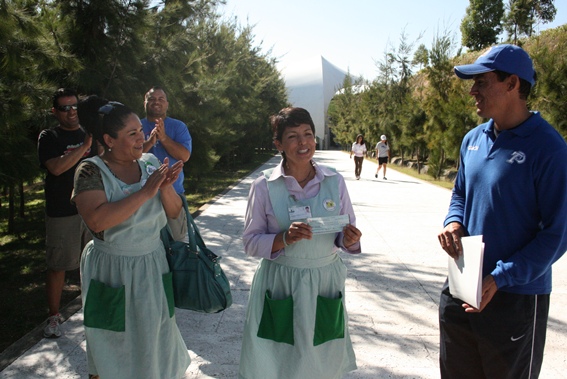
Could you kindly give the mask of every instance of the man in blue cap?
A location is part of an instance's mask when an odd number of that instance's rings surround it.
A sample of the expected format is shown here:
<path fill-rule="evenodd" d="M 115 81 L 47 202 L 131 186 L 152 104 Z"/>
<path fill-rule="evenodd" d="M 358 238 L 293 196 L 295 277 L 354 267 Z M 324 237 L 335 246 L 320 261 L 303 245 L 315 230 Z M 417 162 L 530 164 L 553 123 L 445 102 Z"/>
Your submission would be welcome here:
<path fill-rule="evenodd" d="M 482 299 L 478 310 L 452 296 L 447 282 L 442 290 L 439 309 L 440 335 L 440 369 L 442 378 L 537 378 L 542 365 L 552 280 L 551 265 L 567 251 L 567 145 L 561 135 L 536 112 L 528 110 L 527 99 L 536 80 L 532 60 L 524 50 L 514 45 L 500 45 L 491 48 L 472 64 L 454 67 L 458 78 L 474 80 L 469 93 L 475 98 L 478 115 L 489 120 L 466 133 L 460 151 L 460 165 L 443 231 L 438 236 L 441 247 L 454 259 L 462 253 L 461 236 L 482 235 L 485 244 L 483 266 Z"/>

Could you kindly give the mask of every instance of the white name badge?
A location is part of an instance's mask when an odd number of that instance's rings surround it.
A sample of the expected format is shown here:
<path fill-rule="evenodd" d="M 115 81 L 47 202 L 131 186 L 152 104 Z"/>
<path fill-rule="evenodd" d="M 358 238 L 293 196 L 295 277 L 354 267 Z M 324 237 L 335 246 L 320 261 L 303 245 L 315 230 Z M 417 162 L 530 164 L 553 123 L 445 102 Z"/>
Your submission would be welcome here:
<path fill-rule="evenodd" d="M 303 220 L 309 218 L 312 216 L 310 208 L 310 206 L 293 206 L 288 208 L 289 216 L 290 221 Z"/>
<path fill-rule="evenodd" d="M 307 219 L 307 223 L 311 226 L 313 235 L 320 234 L 342 232 L 343 228 L 349 223 L 349 217 L 348 213 L 343 215 L 334 216 L 311 218 Z"/>

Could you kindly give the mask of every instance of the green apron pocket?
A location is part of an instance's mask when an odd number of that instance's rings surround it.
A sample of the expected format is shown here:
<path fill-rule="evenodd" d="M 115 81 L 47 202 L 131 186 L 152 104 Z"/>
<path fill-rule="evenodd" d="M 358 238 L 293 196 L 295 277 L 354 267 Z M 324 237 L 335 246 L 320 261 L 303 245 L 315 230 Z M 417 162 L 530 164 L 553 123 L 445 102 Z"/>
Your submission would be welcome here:
<path fill-rule="evenodd" d="M 344 338 L 344 309 L 342 299 L 342 293 L 339 293 L 339 298 L 335 299 L 326 298 L 321 296 L 317 297 L 316 317 L 314 334 L 313 345 L 316 346 L 334 339 Z"/>
<path fill-rule="evenodd" d="M 265 299 L 261 319 L 258 330 L 257 336 L 261 338 L 272 340 L 276 342 L 280 342 L 294 345 L 293 324 L 293 300 L 291 296 L 285 299 L 279 300 L 275 300 L 271 299 L 271 295 L 269 290 L 266 290 Z"/>
<path fill-rule="evenodd" d="M 168 305 L 169 315 L 170 318 L 174 316 L 175 312 L 174 297 L 173 288 L 173 284 L 172 277 L 173 279 L 173 274 L 174 273 L 170 272 L 162 275 L 162 280 L 167 301 Z"/>
<path fill-rule="evenodd" d="M 125 287 L 121 286 L 116 289 L 94 279 L 91 279 L 85 303 L 84 314 L 84 325 L 88 327 L 96 328 L 119 332 L 125 332 Z"/>

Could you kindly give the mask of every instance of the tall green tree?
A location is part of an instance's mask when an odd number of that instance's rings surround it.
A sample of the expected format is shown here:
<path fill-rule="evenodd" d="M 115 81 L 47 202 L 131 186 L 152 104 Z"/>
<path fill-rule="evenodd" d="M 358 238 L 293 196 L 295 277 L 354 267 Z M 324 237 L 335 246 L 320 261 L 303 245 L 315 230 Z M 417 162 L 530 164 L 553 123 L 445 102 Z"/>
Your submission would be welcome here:
<path fill-rule="evenodd" d="M 451 115 L 453 111 L 451 105 L 454 100 L 453 96 L 460 96 L 453 89 L 454 76 L 451 58 L 454 48 L 451 38 L 447 35 L 440 35 L 435 37 L 430 52 L 430 66 L 424 69 L 428 85 L 422 100 L 422 106 L 427 116 L 427 121 L 424 128 L 427 138 L 429 153 L 429 174 L 436 178 L 440 177 L 445 169 L 448 158 L 458 158 L 458 148 L 455 156 L 454 144 L 454 139 L 446 137 L 455 134 L 452 130 L 459 126 L 451 121 L 455 119 Z"/>
<path fill-rule="evenodd" d="M 565 116 L 567 113 L 567 54 L 567 24 L 558 28 L 545 31 L 536 37 L 527 41 L 523 47 L 529 51 L 530 55 L 533 59 L 537 74 L 537 81 L 529 100 L 531 109 L 540 111 L 545 119 L 548 120 L 567 140 L 567 120 Z"/>
<path fill-rule="evenodd" d="M 70 69 L 65 59 L 60 60 L 55 45 L 41 22 L 41 14 L 37 3 L 32 1 L 14 1 L 2 0 L 0 4 L 0 96 L 2 100 L 0 115 L 0 131 L 4 144 L 0 157 L 0 186 L 8 188 L 10 195 L 9 199 L 10 209 L 8 228 L 9 232 L 13 231 L 15 214 L 14 207 L 15 188 L 23 188 L 22 183 L 38 175 L 38 163 L 35 144 L 40 124 L 45 123 L 48 118 L 48 113 L 38 113 L 38 109 L 45 109 L 47 101 L 53 91 L 53 84 L 49 81 L 47 72 L 51 69 Z M 21 198 L 25 195 L 21 193 Z"/>
<path fill-rule="evenodd" d="M 365 117 L 362 102 L 361 90 L 364 88 L 362 79 L 352 77 L 349 72 L 343 80 L 342 87 L 338 94 L 333 97 L 330 104 L 327 112 L 330 120 L 330 128 L 333 135 L 334 142 L 348 149 L 358 134 L 368 135 L 368 124 L 365 125 Z"/>
<path fill-rule="evenodd" d="M 504 8 L 502 0 L 470 0 L 470 2 L 460 26 L 462 37 L 462 44 L 472 50 L 480 50 L 497 42 L 497 38 L 502 30 L 502 18 L 504 14 Z"/>
<path fill-rule="evenodd" d="M 405 32 L 401 32 L 399 46 L 389 48 L 384 54 L 384 58 L 378 62 L 379 76 L 371 85 L 365 97 L 367 101 L 370 112 L 369 118 L 375 121 L 369 133 L 373 140 L 378 141 L 380 134 L 387 134 L 389 143 L 393 145 L 401 142 L 400 138 L 402 133 L 402 119 L 407 110 L 407 98 L 411 93 L 410 81 L 413 74 L 413 67 L 412 52 L 416 42 L 410 42 Z M 405 145 L 399 144 L 400 148 Z M 396 148 L 392 145 L 391 150 Z"/>
<path fill-rule="evenodd" d="M 148 0 L 57 0 L 54 4 L 59 12 L 61 25 L 53 31 L 55 39 L 68 51 L 81 61 L 83 68 L 72 75 L 62 72 L 54 79 L 74 87 L 81 93 L 88 94 L 93 93 L 131 104 L 134 96 L 143 91 L 140 78 L 134 75 L 135 69 L 146 55 L 145 32 L 149 22 L 148 13 Z"/>
<path fill-rule="evenodd" d="M 221 165 L 229 167 L 238 161 L 247 160 L 254 151 L 254 147 L 271 146 L 271 134 L 268 127 L 268 115 L 276 112 L 286 104 L 285 86 L 280 74 L 275 67 L 275 61 L 262 54 L 259 47 L 254 47 L 252 30 L 249 26 L 241 28 L 235 23 L 220 23 L 217 19 L 209 18 L 198 25 L 196 38 L 202 51 L 207 52 L 196 64 L 198 74 L 193 82 L 187 83 L 186 91 L 191 92 L 198 100 L 192 116 L 195 120 L 194 128 L 202 133 L 204 143 L 209 143 Z"/>
<path fill-rule="evenodd" d="M 511 40 L 516 44 L 520 36 L 524 35 L 530 37 L 534 31 L 534 24 L 539 23 L 547 23 L 553 21 L 557 11 L 553 0 L 509 0 L 507 7 L 508 11 L 504 19 L 505 28 Z"/>
<path fill-rule="evenodd" d="M 415 50 L 414 57 L 412 63 L 417 66 L 418 65 L 422 68 L 427 67 L 429 64 L 429 53 L 427 48 L 424 44 L 420 44 L 416 51 Z"/>

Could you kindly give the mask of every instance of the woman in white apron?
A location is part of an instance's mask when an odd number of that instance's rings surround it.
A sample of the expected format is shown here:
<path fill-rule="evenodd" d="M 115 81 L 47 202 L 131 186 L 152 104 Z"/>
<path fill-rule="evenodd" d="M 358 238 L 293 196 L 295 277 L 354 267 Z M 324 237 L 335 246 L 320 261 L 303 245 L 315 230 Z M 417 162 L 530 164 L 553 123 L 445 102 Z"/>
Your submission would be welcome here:
<path fill-rule="evenodd" d="M 301 108 L 285 108 L 272 118 L 276 147 L 282 154 L 282 162 L 273 169 L 267 170 L 251 185 L 243 237 L 246 254 L 262 258 L 253 280 L 246 317 L 240 363 L 239 377 L 248 379 L 305 378 L 340 378 L 346 373 L 357 368 L 348 328 L 348 317 L 345 306 L 345 290 L 346 268 L 337 253 L 341 250 L 354 254 L 359 253 L 361 232 L 355 227 L 355 217 L 343 177 L 332 169 L 315 163 L 312 159 L 316 148 L 314 124 L 308 112 Z M 325 217 L 339 224 L 338 230 L 325 233 L 308 224 L 308 219 Z M 346 219 L 344 228 L 341 222 Z"/>
<path fill-rule="evenodd" d="M 168 161 L 161 164 L 153 154 L 141 154 L 144 137 L 139 117 L 120 103 L 108 103 L 82 122 L 104 147 L 104 155 L 84 160 L 76 171 L 73 199 L 81 216 L 95 237 L 84 249 L 81 261 L 81 278 L 88 363 L 90 377 L 130 379 L 146 378 L 175 379 L 183 377 L 190 361 L 187 349 L 175 321 L 171 276 L 159 232 L 166 225 L 166 217 L 176 219 L 182 213 L 181 200 L 172 187 L 182 167 L 182 161 L 168 169 Z"/>

